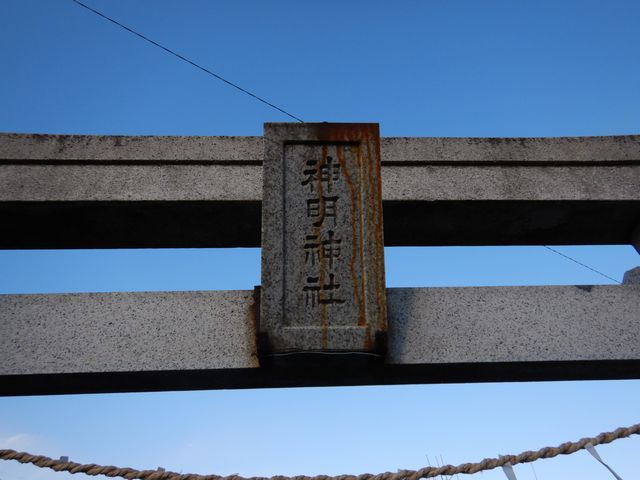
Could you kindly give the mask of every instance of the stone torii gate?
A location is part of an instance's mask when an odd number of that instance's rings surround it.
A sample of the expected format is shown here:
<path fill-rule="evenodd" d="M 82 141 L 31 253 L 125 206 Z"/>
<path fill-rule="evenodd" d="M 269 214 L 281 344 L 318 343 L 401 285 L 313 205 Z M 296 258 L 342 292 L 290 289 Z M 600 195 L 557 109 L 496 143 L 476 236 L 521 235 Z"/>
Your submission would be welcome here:
<path fill-rule="evenodd" d="M 640 248 L 640 136 L 566 138 L 490 139 L 378 138 L 376 124 L 266 124 L 264 137 L 125 137 L 0 134 L 0 248 L 138 248 L 260 246 L 262 224 L 263 286 L 252 291 L 0 295 L 0 395 L 13 395 L 254 387 L 449 382 L 640 378 L 640 287 L 637 270 L 628 271 L 623 285 L 385 289 L 382 245 L 467 245 L 632 244 Z"/>

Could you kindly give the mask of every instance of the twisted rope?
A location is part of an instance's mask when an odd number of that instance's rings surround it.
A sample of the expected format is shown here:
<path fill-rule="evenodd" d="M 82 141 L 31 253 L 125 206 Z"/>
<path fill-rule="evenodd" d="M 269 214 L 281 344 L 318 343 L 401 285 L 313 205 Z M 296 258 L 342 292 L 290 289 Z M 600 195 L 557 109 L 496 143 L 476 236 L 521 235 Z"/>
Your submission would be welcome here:
<path fill-rule="evenodd" d="M 447 465 L 436 467 L 428 466 L 418 470 L 404 470 L 374 474 L 346 475 L 330 476 L 326 475 L 304 476 L 243 477 L 235 474 L 226 476 L 215 475 L 181 474 L 175 472 L 152 470 L 140 470 L 92 464 L 81 464 L 62 460 L 55 460 L 48 457 L 10 450 L 0 450 L 0 459 L 32 464 L 42 468 L 49 468 L 57 472 L 64 471 L 72 474 L 81 473 L 88 475 L 104 475 L 108 477 L 120 477 L 130 480 L 138 479 L 143 480 L 416 480 L 435 477 L 441 475 L 471 474 L 500 467 L 508 463 L 512 465 L 531 462 L 541 459 L 571 454 L 583 449 L 589 444 L 594 446 L 608 443 L 640 433 L 640 423 L 629 427 L 619 428 L 612 432 L 605 432 L 591 438 L 584 438 L 576 442 L 566 442 L 556 447 L 545 447 L 535 451 L 526 451 L 516 455 L 508 455 L 497 458 L 488 458 L 476 463 L 465 463 L 457 466 Z"/>

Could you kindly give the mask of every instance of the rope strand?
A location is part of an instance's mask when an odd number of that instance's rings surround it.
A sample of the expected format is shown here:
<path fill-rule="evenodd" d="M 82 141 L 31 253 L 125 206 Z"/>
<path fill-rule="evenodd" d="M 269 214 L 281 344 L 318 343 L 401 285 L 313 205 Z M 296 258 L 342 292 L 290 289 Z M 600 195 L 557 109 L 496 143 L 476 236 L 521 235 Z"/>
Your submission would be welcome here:
<path fill-rule="evenodd" d="M 457 466 L 445 465 L 438 467 L 428 466 L 418 470 L 405 470 L 375 474 L 370 474 L 329 476 L 325 475 L 303 476 L 242 477 L 236 474 L 226 476 L 214 475 L 182 474 L 168 471 L 148 470 L 140 470 L 92 464 L 82 464 L 61 460 L 54 460 L 48 457 L 10 450 L 0 450 L 0 460 L 13 460 L 26 464 L 31 464 L 43 468 L 49 468 L 57 472 L 64 471 L 72 474 L 81 473 L 92 476 L 99 475 L 124 478 L 130 480 L 138 479 L 143 480 L 416 480 L 444 475 L 471 474 L 500 467 L 508 463 L 512 465 L 531 462 L 542 459 L 571 454 L 583 449 L 588 444 L 595 446 L 609 443 L 622 438 L 640 434 L 640 423 L 629 427 L 617 429 L 611 432 L 605 432 L 591 438 L 584 438 L 576 442 L 566 442 L 556 447 L 544 447 L 535 452 L 528 451 L 515 455 L 508 455 L 497 458 L 488 458 L 476 463 L 465 463 Z"/>

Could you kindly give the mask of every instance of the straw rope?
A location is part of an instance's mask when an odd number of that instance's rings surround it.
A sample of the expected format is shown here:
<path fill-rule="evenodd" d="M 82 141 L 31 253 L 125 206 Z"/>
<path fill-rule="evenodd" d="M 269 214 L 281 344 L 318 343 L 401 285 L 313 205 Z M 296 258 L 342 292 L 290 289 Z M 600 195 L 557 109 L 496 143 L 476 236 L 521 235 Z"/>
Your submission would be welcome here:
<path fill-rule="evenodd" d="M 138 479 L 143 480 L 418 480 L 424 478 L 431 478 L 441 475 L 472 474 L 502 466 L 508 463 L 512 465 L 531 462 L 541 459 L 571 454 L 583 449 L 588 445 L 597 445 L 610 443 L 616 440 L 634 435 L 640 434 L 640 423 L 629 427 L 617 429 L 611 432 L 605 432 L 590 438 L 584 438 L 575 442 L 567 442 L 555 447 L 545 447 L 535 451 L 526 451 L 516 455 L 507 455 L 496 458 L 488 458 L 476 463 L 466 463 L 455 466 L 449 465 L 438 467 L 427 466 L 418 470 L 404 470 L 375 474 L 345 475 L 331 476 L 325 475 L 303 476 L 243 477 L 235 474 L 226 476 L 214 475 L 184 474 L 169 471 L 149 470 L 140 470 L 92 464 L 81 464 L 64 460 L 55 460 L 48 457 L 10 450 L 0 450 L 0 460 L 11 460 L 73 474 L 82 473 L 89 475 L 104 475 L 110 477 L 120 477 L 130 480 Z"/>

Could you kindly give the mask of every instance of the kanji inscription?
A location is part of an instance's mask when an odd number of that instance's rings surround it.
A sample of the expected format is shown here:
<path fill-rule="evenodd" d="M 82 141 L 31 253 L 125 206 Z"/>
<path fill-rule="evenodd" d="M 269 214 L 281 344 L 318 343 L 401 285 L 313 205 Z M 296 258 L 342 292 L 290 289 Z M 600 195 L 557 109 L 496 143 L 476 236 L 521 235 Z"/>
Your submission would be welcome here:
<path fill-rule="evenodd" d="M 260 331 L 267 336 L 272 351 L 322 350 L 369 351 L 380 349 L 379 340 L 386 330 L 386 306 L 385 297 L 379 145 L 377 124 L 265 124 L 262 253 L 263 257 Z"/>

